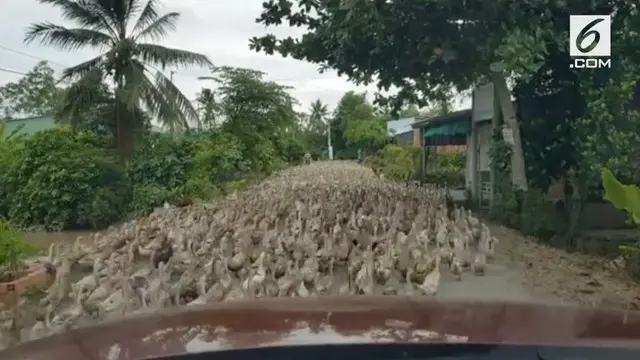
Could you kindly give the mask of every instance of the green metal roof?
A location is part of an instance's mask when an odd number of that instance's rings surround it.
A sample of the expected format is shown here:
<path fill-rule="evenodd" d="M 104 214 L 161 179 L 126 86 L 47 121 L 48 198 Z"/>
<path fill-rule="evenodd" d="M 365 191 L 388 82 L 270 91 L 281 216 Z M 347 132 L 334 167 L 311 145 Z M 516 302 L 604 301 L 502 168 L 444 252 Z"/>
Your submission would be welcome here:
<path fill-rule="evenodd" d="M 439 137 L 447 137 L 465 135 L 469 133 L 470 127 L 470 121 L 462 120 L 464 121 L 460 121 L 451 123 L 443 123 L 426 128 L 424 132 L 424 138 Z"/>
<path fill-rule="evenodd" d="M 53 117 L 49 116 L 39 116 L 41 117 L 36 117 L 20 119 L 11 119 L 6 122 L 5 136 L 7 136 L 17 129 L 19 129 L 18 134 L 32 134 L 40 131 L 49 129 L 55 126 L 55 121 Z"/>

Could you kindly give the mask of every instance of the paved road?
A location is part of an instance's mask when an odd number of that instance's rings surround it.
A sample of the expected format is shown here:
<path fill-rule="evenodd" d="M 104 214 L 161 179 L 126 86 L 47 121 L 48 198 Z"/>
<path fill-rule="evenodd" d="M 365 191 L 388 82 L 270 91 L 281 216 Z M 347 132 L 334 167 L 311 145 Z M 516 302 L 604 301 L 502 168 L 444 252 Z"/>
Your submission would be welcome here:
<path fill-rule="evenodd" d="M 443 299 L 490 301 L 533 302 L 538 303 L 561 304 L 565 303 L 561 298 L 551 295 L 542 296 L 538 294 L 534 295 L 523 283 L 523 274 L 517 269 L 510 268 L 501 264 L 488 264 L 486 275 L 482 276 L 477 276 L 467 273 L 465 275 L 461 281 L 456 280 L 448 271 L 443 269 L 440 287 L 438 291 L 437 297 Z"/>

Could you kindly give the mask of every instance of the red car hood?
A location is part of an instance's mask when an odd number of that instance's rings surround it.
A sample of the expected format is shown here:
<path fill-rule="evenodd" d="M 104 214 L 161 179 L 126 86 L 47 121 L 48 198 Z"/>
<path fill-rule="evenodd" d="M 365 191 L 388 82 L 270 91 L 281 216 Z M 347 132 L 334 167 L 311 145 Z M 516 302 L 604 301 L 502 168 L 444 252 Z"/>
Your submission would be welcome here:
<path fill-rule="evenodd" d="M 417 342 L 454 342 L 575 345 L 583 344 L 607 346 L 620 345 L 640 347 L 640 313 L 615 310 L 509 303 L 458 302 L 396 297 L 325 297 L 319 298 L 283 298 L 213 304 L 130 318 L 124 320 L 76 330 L 24 344 L 0 354 L 1 359 L 63 360 L 134 359 L 183 353 L 282 345 L 342 343 Z"/>

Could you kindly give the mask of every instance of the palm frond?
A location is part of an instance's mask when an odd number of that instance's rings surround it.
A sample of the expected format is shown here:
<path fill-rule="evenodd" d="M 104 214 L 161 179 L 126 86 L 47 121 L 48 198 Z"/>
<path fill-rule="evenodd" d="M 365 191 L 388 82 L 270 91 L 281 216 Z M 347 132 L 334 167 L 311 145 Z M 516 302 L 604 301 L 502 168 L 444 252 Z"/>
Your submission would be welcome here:
<path fill-rule="evenodd" d="M 63 50 L 74 51 L 87 46 L 91 46 L 100 48 L 112 46 L 114 45 L 111 37 L 99 31 L 90 29 L 78 28 L 70 29 L 48 22 L 31 25 L 27 31 L 25 38 L 25 43 L 30 43 L 37 40 L 43 45 L 49 45 L 57 47 Z"/>
<path fill-rule="evenodd" d="M 177 128 L 181 128 L 185 127 L 186 121 L 183 115 L 176 111 L 176 107 L 169 103 L 167 99 L 164 95 L 149 78 L 145 77 L 145 79 L 141 82 L 140 87 L 142 95 L 142 101 L 149 112 L 164 126 L 168 127 L 173 133 Z"/>
<path fill-rule="evenodd" d="M 81 78 L 66 89 L 63 98 L 62 105 L 55 114 L 55 118 L 61 123 L 68 124 L 75 128 L 78 127 L 83 120 L 79 115 L 93 104 L 94 105 L 100 102 L 102 95 L 100 85 L 103 80 L 103 74 L 100 68 L 95 67 L 84 73 Z"/>
<path fill-rule="evenodd" d="M 74 66 L 67 68 L 62 71 L 62 75 L 60 81 L 67 81 L 65 80 L 73 81 L 79 79 L 83 79 L 88 74 L 97 70 L 103 71 L 102 70 L 104 67 L 104 60 L 107 55 L 108 57 L 109 52 Z"/>
<path fill-rule="evenodd" d="M 158 18 L 148 26 L 136 34 L 134 34 L 134 41 L 145 39 L 149 39 L 153 41 L 157 41 L 162 39 L 166 37 L 170 31 L 176 31 L 176 22 L 180 17 L 180 13 L 173 12 L 164 15 Z"/>
<path fill-rule="evenodd" d="M 130 20 L 131 21 L 134 15 L 138 13 L 141 7 L 140 5 L 141 5 L 139 0 L 126 0 L 127 4 L 127 9 L 126 18 L 127 26 Z"/>
<path fill-rule="evenodd" d="M 190 123 L 198 125 L 199 123 L 199 116 L 191 101 L 180 91 L 171 80 L 166 77 L 163 73 L 158 71 L 156 74 L 155 81 L 157 89 L 164 95 L 168 103 L 173 105 L 176 111 L 183 115 L 184 125 L 187 129 Z"/>
<path fill-rule="evenodd" d="M 151 24 L 159 17 L 157 0 L 148 0 L 139 17 L 132 31 L 134 35 L 139 34 L 142 30 L 147 28 Z"/>
<path fill-rule="evenodd" d="M 43 4 L 49 4 L 61 9 L 63 18 L 77 23 L 84 28 L 95 30 L 101 30 L 107 32 L 110 36 L 117 37 L 117 33 L 106 18 L 98 11 L 96 11 L 94 2 L 89 0 L 37 0 Z"/>
<path fill-rule="evenodd" d="M 118 35 L 116 37 L 121 40 L 126 37 L 126 29 L 129 11 L 129 1 L 117 0 L 80 0 L 83 1 L 89 1 L 94 5 L 93 10 L 101 15 L 115 30 Z"/>
<path fill-rule="evenodd" d="M 204 55 L 184 50 L 170 48 L 154 44 L 138 44 L 136 49 L 139 51 L 139 55 L 143 62 L 158 66 L 163 70 L 168 67 L 173 67 L 177 68 L 182 67 L 186 67 L 196 65 L 203 67 L 212 66 L 212 64 L 209 60 L 206 55 Z"/>

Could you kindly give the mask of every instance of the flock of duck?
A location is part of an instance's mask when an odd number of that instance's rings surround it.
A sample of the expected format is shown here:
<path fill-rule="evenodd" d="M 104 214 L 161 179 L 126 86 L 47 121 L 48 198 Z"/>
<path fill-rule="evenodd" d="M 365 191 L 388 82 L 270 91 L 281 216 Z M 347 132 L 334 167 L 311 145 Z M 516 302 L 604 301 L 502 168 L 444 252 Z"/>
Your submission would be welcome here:
<path fill-rule="evenodd" d="M 4 312 L 1 318 L 5 344 L 32 340 L 97 322 L 174 306 L 187 306 L 245 298 L 375 294 L 432 296 L 437 293 L 442 271 L 450 271 L 459 278 L 484 274 L 486 258 L 491 256 L 496 243 L 488 228 L 469 212 L 447 206 L 446 190 L 391 183 L 376 177 L 370 169 L 350 162 L 335 161 L 314 163 L 285 170 L 242 192 L 234 194 L 213 204 L 199 204 L 178 208 L 159 208 L 150 215 L 90 236 L 80 237 L 70 246 L 59 245 L 51 246 L 48 261 L 56 268 L 55 279 L 39 305 L 43 312 L 26 329 L 20 304 L 13 310 Z M 74 282 L 71 275 L 81 268 L 87 275 Z"/>

